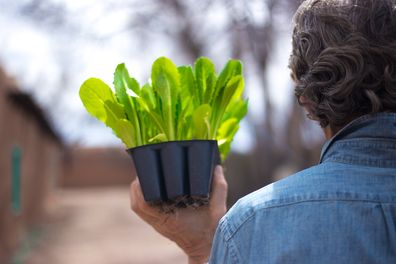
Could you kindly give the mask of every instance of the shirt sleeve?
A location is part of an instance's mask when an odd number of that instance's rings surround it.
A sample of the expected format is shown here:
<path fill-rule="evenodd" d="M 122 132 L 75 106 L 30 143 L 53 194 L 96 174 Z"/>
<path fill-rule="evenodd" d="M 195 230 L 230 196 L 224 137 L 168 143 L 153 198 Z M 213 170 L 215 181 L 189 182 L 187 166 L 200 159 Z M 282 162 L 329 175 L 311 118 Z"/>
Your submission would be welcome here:
<path fill-rule="evenodd" d="M 237 264 L 241 263 L 239 260 L 236 249 L 233 243 L 232 239 L 227 237 L 228 228 L 227 223 L 227 219 L 223 218 L 220 222 L 216 231 L 214 239 L 209 263 L 212 264 L 225 264 L 223 263 L 232 264 Z"/>

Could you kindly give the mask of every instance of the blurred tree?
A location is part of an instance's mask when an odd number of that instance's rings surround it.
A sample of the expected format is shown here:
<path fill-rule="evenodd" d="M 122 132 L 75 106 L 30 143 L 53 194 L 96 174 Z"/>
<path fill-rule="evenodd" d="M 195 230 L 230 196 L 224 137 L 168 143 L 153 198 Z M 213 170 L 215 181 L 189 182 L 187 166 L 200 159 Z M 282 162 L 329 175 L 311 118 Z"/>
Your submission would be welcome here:
<path fill-rule="evenodd" d="M 246 163 L 251 166 L 244 166 L 244 171 L 239 171 L 233 176 L 234 168 L 230 169 L 233 181 L 231 185 L 232 192 L 240 196 L 255 189 L 310 165 L 317 161 L 318 150 L 321 143 L 321 137 L 316 136 L 309 144 L 303 140 L 303 135 L 312 128 L 312 124 L 305 121 L 303 110 L 294 98 L 290 100 L 292 104 L 289 108 L 288 114 L 284 117 L 279 118 L 279 112 L 275 111 L 271 98 L 268 71 L 268 65 L 274 52 L 275 45 L 280 45 L 278 36 L 281 31 L 291 31 L 290 23 L 291 17 L 301 1 L 297 0 L 285 0 L 247 1 L 227 0 L 229 15 L 232 19 L 233 45 L 234 56 L 242 58 L 246 61 L 254 61 L 248 67 L 256 67 L 255 71 L 258 75 L 263 92 L 264 112 L 263 121 L 253 124 L 257 144 L 249 157 L 237 156 L 231 157 L 229 165 Z M 261 7 L 261 14 L 265 14 L 264 19 L 257 21 L 253 14 L 259 12 Z M 273 123 L 285 122 L 281 127 L 286 131 L 279 131 Z M 245 190 L 236 190 L 237 186 L 244 186 Z M 291 86 L 289 96 L 293 96 Z M 235 195 L 230 201 L 235 201 Z"/>
<path fill-rule="evenodd" d="M 268 73 L 268 65 L 273 56 L 276 45 L 283 45 L 279 40 L 279 34 L 286 31 L 290 33 L 291 17 L 301 0 L 203 0 L 199 1 L 189 0 L 156 0 L 136 1 L 132 0 L 119 2 L 104 1 L 106 13 L 121 10 L 129 12 L 129 20 L 125 28 L 115 29 L 109 36 L 127 31 L 134 41 L 141 41 L 143 48 L 148 43 L 159 43 L 167 41 L 172 43 L 175 55 L 184 63 L 191 63 L 199 56 L 209 56 L 218 62 L 230 57 L 243 59 L 248 78 L 255 75 L 263 92 L 262 120 L 258 120 L 248 117 L 248 121 L 253 129 L 255 140 L 255 147 L 248 155 L 234 153 L 226 163 L 228 178 L 230 182 L 230 201 L 234 202 L 238 197 L 292 172 L 308 166 L 317 160 L 322 138 L 311 135 L 308 142 L 306 135 L 312 128 L 312 124 L 305 122 L 304 113 L 295 100 L 290 100 L 292 105 L 288 109 L 287 114 L 276 111 L 272 98 Z M 40 26 L 45 26 L 72 34 L 80 34 L 83 29 L 70 16 L 62 1 L 40 0 L 29 0 L 16 7 L 22 15 L 29 18 Z M 83 32 L 94 39 L 95 32 Z M 291 83 L 289 92 L 285 97 L 293 96 Z M 97 36 L 101 41 L 105 40 L 107 36 Z M 80 13 L 88 12 L 83 9 Z"/>
<path fill-rule="evenodd" d="M 303 137 L 306 132 L 312 129 L 312 124 L 305 122 L 304 114 L 296 100 L 291 100 L 292 104 L 289 108 L 289 113 L 283 118 L 278 118 L 279 113 L 275 111 L 270 93 L 270 84 L 268 78 L 268 66 L 273 54 L 274 46 L 279 44 L 278 31 L 291 31 L 290 22 L 285 25 L 285 21 L 290 21 L 293 13 L 301 2 L 300 0 L 232 0 L 204 1 L 168 0 L 156 1 L 145 1 L 152 7 L 149 13 L 146 8 L 143 13 L 136 16 L 143 24 L 134 23 L 133 26 L 142 27 L 146 30 L 164 34 L 178 47 L 182 50 L 182 54 L 190 64 L 197 57 L 204 55 L 214 55 L 216 47 L 212 40 L 227 39 L 227 51 L 223 51 L 223 59 L 227 56 L 242 59 L 245 63 L 246 71 L 257 74 L 263 93 L 263 119 L 257 121 L 249 117 L 249 123 L 254 129 L 255 147 L 249 155 L 233 154 L 225 164 L 228 169 L 227 176 L 230 181 L 230 201 L 234 202 L 238 197 L 258 188 L 288 174 L 308 166 L 316 162 L 322 138 L 316 136 L 308 144 Z M 281 127 L 285 129 L 284 133 L 275 129 L 274 123 L 285 122 Z M 216 27 L 215 23 L 223 19 L 227 21 L 224 27 Z M 214 11 L 218 13 L 214 18 L 210 16 Z M 287 96 L 293 96 L 292 89 Z"/>

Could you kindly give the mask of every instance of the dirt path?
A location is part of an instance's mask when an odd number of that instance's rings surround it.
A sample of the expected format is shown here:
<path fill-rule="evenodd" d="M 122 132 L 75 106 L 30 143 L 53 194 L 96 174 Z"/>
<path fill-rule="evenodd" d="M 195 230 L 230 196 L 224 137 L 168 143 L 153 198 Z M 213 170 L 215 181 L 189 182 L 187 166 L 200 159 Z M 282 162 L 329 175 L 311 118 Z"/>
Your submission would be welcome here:
<path fill-rule="evenodd" d="M 39 243 L 28 255 L 26 264 L 135 264 L 171 263 L 176 264 L 186 263 L 186 258 L 180 249 L 173 243 L 163 238 L 143 222 L 129 210 L 129 200 L 128 187 L 122 188 L 88 189 L 82 190 L 61 190 L 56 195 L 56 208 L 50 211 L 51 221 L 45 228 Z"/>

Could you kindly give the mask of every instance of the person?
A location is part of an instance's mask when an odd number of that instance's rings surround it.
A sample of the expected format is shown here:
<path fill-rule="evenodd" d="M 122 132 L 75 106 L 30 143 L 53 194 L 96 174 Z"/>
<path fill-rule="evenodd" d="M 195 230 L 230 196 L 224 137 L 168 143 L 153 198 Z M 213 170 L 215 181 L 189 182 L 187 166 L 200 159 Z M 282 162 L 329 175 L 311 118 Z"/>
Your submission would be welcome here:
<path fill-rule="evenodd" d="M 297 100 L 306 110 L 310 118 L 317 121 L 323 129 L 327 139 L 323 147 L 319 164 L 269 185 L 242 198 L 227 213 L 225 205 L 227 186 L 221 167 L 215 168 L 212 197 L 209 206 L 197 210 L 183 209 L 170 214 L 164 214 L 144 203 L 138 180 L 131 184 L 131 199 L 132 209 L 159 232 L 177 243 L 188 256 L 191 263 L 257 263 L 396 263 L 396 0 L 309 0 L 303 2 L 295 14 L 290 64 Z"/>

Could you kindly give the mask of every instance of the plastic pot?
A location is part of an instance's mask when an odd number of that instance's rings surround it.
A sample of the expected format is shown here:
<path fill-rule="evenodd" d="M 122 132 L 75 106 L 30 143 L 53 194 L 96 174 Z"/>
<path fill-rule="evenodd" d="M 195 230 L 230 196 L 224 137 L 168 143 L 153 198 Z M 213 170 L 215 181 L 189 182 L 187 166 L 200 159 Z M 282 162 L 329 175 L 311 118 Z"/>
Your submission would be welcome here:
<path fill-rule="evenodd" d="M 133 160 L 143 193 L 144 197 L 147 202 L 165 202 L 180 201 L 180 199 L 188 200 L 193 203 L 195 199 L 207 199 L 209 196 L 214 167 L 221 162 L 220 159 L 217 141 L 213 140 L 190 140 L 188 141 L 173 141 L 136 147 L 127 150 Z"/>

